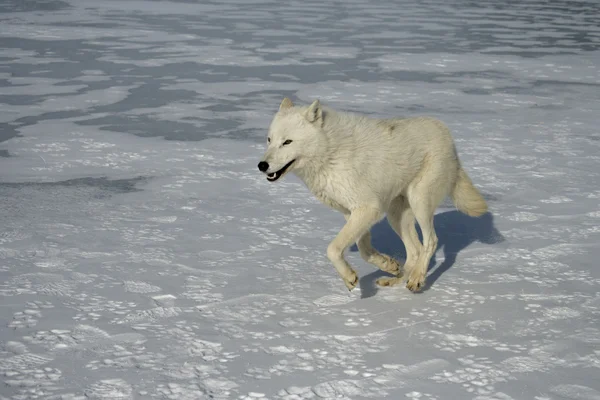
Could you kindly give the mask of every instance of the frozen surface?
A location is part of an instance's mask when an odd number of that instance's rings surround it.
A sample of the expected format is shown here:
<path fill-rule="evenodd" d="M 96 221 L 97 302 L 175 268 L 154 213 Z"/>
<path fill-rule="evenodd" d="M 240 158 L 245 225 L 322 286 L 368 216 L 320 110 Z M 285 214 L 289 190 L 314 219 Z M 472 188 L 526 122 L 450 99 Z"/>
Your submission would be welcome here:
<path fill-rule="evenodd" d="M 414 3 L 356 0 L 342 2 L 237 0 L 207 2 L 11 0 L 0 2 L 0 380 L 0 399 L 349 399 L 600 400 L 600 153 L 600 4 L 595 1 L 464 2 L 439 0 Z M 284 95 L 305 103 L 317 97 L 333 107 L 381 116 L 427 114 L 439 116 L 452 128 L 463 163 L 488 200 L 492 214 L 471 220 L 444 204 L 435 219 L 440 244 L 425 293 L 414 296 L 404 288 L 376 289 L 373 281 L 382 274 L 362 261 L 352 248 L 347 257 L 361 274 L 360 289 L 349 295 L 324 255 L 327 244 L 343 225 L 343 217 L 319 204 L 294 176 L 271 185 L 256 171 L 269 121 Z M 385 222 L 374 227 L 374 246 L 401 259 L 404 249 Z"/>

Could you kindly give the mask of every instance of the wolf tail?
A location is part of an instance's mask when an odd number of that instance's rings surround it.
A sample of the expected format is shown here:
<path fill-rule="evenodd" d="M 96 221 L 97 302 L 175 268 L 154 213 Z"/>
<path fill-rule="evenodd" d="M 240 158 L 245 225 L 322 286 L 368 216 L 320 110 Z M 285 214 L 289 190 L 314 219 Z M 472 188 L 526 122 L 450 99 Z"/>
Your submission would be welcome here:
<path fill-rule="evenodd" d="M 462 212 L 470 216 L 479 217 L 487 212 L 487 206 L 486 202 L 478 190 L 474 186 L 471 180 L 462 167 L 459 167 L 458 176 L 456 183 L 451 193 L 451 197 L 457 209 Z"/>

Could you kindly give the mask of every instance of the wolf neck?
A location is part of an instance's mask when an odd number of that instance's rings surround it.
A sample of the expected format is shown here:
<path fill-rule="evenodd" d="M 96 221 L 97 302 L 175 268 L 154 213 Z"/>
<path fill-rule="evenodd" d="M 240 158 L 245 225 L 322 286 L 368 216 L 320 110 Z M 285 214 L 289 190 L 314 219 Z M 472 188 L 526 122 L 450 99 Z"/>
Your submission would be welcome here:
<path fill-rule="evenodd" d="M 336 111 L 323 107 L 323 131 L 318 140 L 315 153 L 305 159 L 302 168 L 294 171 L 297 176 L 301 179 L 312 192 L 316 194 L 323 187 L 331 174 L 335 174 L 339 162 L 338 161 L 348 144 L 346 140 L 340 140 L 340 136 L 351 136 L 353 133 L 350 126 L 340 126 L 340 122 L 344 120 Z"/>
<path fill-rule="evenodd" d="M 313 142 L 314 148 L 311 149 L 310 154 L 305 156 L 302 168 L 293 172 L 310 187 L 309 182 L 313 179 L 312 177 L 323 173 L 323 171 L 328 169 L 333 153 L 330 147 L 332 145 L 327 128 L 331 123 L 331 119 L 335 117 L 335 112 L 329 109 L 324 108 L 322 113 L 323 123 L 323 128 L 324 132 Z"/>

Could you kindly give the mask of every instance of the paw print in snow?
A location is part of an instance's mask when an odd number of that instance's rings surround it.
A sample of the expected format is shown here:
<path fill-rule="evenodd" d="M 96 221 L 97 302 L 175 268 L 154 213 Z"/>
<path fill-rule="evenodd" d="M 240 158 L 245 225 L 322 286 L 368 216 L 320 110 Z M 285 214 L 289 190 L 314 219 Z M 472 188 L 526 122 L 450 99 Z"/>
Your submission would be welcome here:
<path fill-rule="evenodd" d="M 285 400 L 299 400 L 315 398 L 316 396 L 312 389 L 309 387 L 304 387 L 292 386 L 288 388 L 280 390 L 277 394 L 278 398 Z"/>
<path fill-rule="evenodd" d="M 484 357 L 477 357 L 470 355 L 457 359 L 464 367 L 453 371 L 447 370 L 434 375 L 431 379 L 438 383 L 448 383 L 459 384 L 469 393 L 475 393 L 481 395 L 490 395 L 495 392 L 494 384 L 501 382 L 506 382 L 510 377 L 509 373 L 497 367 L 496 363 Z"/>
<path fill-rule="evenodd" d="M 160 287 L 144 282 L 140 281 L 124 281 L 123 283 L 124 291 L 132 293 L 139 293 L 141 294 L 158 292 L 162 290 Z"/>
<path fill-rule="evenodd" d="M 349 318 L 345 323 L 344 325 L 350 327 L 357 327 L 361 326 L 366 327 L 370 325 L 372 321 L 370 319 L 366 318 Z"/>
<path fill-rule="evenodd" d="M 37 324 L 38 320 L 42 315 L 40 311 L 31 309 L 27 309 L 21 312 L 17 312 L 13 314 L 13 320 L 8 325 L 9 328 L 18 329 L 29 328 L 33 327 Z"/>
<path fill-rule="evenodd" d="M 91 321 L 96 321 L 101 318 L 101 315 L 96 313 L 91 312 L 87 314 L 85 314 L 79 313 L 74 316 L 73 319 L 78 322 Z"/>
<path fill-rule="evenodd" d="M 21 312 L 17 312 L 13 314 L 13 320 L 8 325 L 9 328 L 18 329 L 34 327 L 42 316 L 40 309 L 47 309 L 55 307 L 51 302 L 47 301 L 33 301 L 31 302 L 27 302 L 26 304 L 28 308 Z"/>
<path fill-rule="evenodd" d="M 524 309 L 533 313 L 537 313 L 542 310 L 541 309 L 542 306 L 540 304 L 536 304 L 532 303 L 531 304 L 527 304 Z"/>
<path fill-rule="evenodd" d="M 257 368 L 248 368 L 244 374 L 246 376 L 251 377 L 255 379 L 264 380 L 271 379 L 271 373 L 266 370 L 265 369 L 256 367 Z"/>
<path fill-rule="evenodd" d="M 284 327 L 303 327 L 310 326 L 311 323 L 310 320 L 303 318 L 287 318 L 282 321 L 278 323 Z"/>
<path fill-rule="evenodd" d="M 56 388 L 56 385 L 62 377 L 61 371 L 55 368 L 46 367 L 42 369 L 28 369 L 20 371 L 8 371 L 4 374 L 6 378 L 4 382 L 7 387 L 19 388 L 20 395 L 13 398 L 23 398 L 34 399 L 50 395 L 52 390 Z"/>
<path fill-rule="evenodd" d="M 486 332 L 495 331 L 496 329 L 496 324 L 494 321 L 488 320 L 475 320 L 477 321 L 472 321 L 467 324 L 468 328 L 471 330 L 478 332 Z"/>
<path fill-rule="evenodd" d="M 437 397 L 433 395 L 419 392 L 417 391 L 413 391 L 408 393 L 407 394 L 406 392 L 405 397 L 412 399 L 417 399 L 421 400 L 425 399 L 429 400 L 433 400 L 437 399 Z"/>
<path fill-rule="evenodd" d="M 30 302 L 25 303 L 29 308 L 36 309 L 47 309 L 54 308 L 54 306 L 51 302 L 47 301 L 34 301 Z"/>
<path fill-rule="evenodd" d="M 238 399 L 243 400 L 254 400 L 258 399 L 267 400 L 264 393 L 252 392 L 247 393 L 249 394 L 243 395 L 238 397 Z"/>

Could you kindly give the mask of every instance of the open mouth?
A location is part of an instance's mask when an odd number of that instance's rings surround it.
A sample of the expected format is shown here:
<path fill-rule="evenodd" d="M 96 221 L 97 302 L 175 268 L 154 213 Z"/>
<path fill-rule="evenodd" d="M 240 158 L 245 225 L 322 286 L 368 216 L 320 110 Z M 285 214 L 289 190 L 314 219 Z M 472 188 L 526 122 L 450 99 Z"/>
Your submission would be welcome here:
<path fill-rule="evenodd" d="M 284 166 L 284 167 L 277 171 L 269 174 L 267 176 L 267 180 L 271 182 L 273 182 L 277 180 L 282 176 L 283 176 L 289 167 L 294 163 L 295 159 L 293 159 Z"/>

